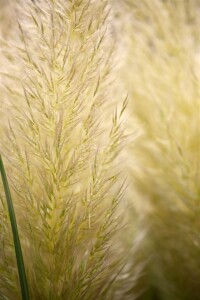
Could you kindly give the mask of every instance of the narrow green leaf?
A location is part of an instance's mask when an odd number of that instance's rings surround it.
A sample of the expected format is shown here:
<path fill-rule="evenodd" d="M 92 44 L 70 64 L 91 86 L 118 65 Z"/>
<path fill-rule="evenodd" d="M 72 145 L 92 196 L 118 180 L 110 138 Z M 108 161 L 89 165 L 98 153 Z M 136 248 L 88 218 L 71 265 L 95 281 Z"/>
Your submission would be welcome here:
<path fill-rule="evenodd" d="M 0 171 L 3 183 L 8 209 L 11 224 L 13 236 L 15 251 L 18 269 L 19 278 L 20 282 L 21 290 L 22 300 L 29 300 L 29 294 L 28 287 L 25 270 L 22 252 L 20 242 L 15 214 L 11 195 L 5 170 L 1 155 L 0 156 Z"/>

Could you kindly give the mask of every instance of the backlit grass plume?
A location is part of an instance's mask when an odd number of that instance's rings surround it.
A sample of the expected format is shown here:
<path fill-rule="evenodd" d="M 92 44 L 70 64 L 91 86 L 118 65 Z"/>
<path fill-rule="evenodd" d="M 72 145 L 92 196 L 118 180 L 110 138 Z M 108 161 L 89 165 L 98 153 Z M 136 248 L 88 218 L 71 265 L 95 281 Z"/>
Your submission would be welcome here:
<path fill-rule="evenodd" d="M 136 300 L 200 300 L 200 241 L 199 237 L 200 225 L 199 219 L 200 179 L 199 171 L 200 107 L 200 46 L 200 0 L 81 0 L 60 0 L 8 1 L 0 0 L 4 4 L 0 13 L 0 41 L 1 45 L 0 66 L 1 77 L 0 86 L 0 149 L 12 194 L 30 294 L 32 300 Z M 0 299 L 12 300 L 21 299 L 20 287 L 9 215 L 4 194 L 5 184 L 0 184 Z"/>
<path fill-rule="evenodd" d="M 114 102 L 113 63 L 115 59 L 114 35 L 112 27 L 110 7 L 106 0 L 83 1 L 46 0 L 25 3 L 21 1 L 19 13 L 13 18 L 15 23 L 6 39 L 2 41 L 1 58 L 1 91 L 0 130 L 1 134 L 0 149 L 5 165 L 11 187 L 31 298 L 36 300 L 53 299 L 87 300 L 98 299 L 113 299 L 115 292 L 111 289 L 124 263 L 120 251 L 116 246 L 115 232 L 123 226 L 123 220 L 118 207 L 124 191 L 123 181 L 119 177 L 119 155 L 124 139 L 121 123 L 122 115 L 126 105 L 126 100 L 118 111 L 111 106 Z M 2 186 L 1 185 L 0 229 L 0 299 L 20 300 L 20 291 L 9 219 Z M 116 298 L 122 299 L 117 292 Z"/>
<path fill-rule="evenodd" d="M 126 28 L 129 33 L 126 41 L 129 53 L 125 72 L 130 94 L 129 106 L 132 122 L 130 126 L 137 122 L 141 135 L 129 153 L 131 162 L 133 183 L 131 196 L 134 200 L 140 213 L 142 228 L 146 227 L 148 232 L 145 242 L 149 245 L 148 252 L 151 258 L 147 275 L 150 286 L 154 288 L 156 299 L 200 299 L 199 293 L 200 263 L 200 241 L 199 237 L 200 225 L 199 221 L 200 195 L 199 171 L 200 155 L 199 107 L 200 102 L 199 65 L 199 39 L 200 35 L 199 26 L 200 14 L 199 1 L 164 1 L 158 0 L 146 1 L 128 0 L 126 13 L 127 19 Z"/>

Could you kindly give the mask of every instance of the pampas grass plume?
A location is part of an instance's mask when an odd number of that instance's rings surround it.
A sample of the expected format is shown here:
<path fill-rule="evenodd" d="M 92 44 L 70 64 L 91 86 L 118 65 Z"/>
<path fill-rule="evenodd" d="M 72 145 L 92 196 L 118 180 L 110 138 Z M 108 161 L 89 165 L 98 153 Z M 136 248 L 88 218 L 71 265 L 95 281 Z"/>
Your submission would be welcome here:
<path fill-rule="evenodd" d="M 5 160 L 5 164 L 11 188 L 24 258 L 31 299 L 39 300 L 50 299 L 90 300 L 95 299 L 111 299 L 115 293 L 111 286 L 123 268 L 124 260 L 120 247 L 116 249 L 116 231 L 123 227 L 124 222 L 122 216 L 123 207 L 120 203 L 125 187 L 124 181 L 120 174 L 119 157 L 124 141 L 124 135 L 122 127 L 122 117 L 126 104 L 122 98 L 121 107 L 113 110 L 114 98 L 113 72 L 115 57 L 115 41 L 112 32 L 110 6 L 107 1 L 81 1 L 47 0 L 26 3 L 22 1 L 17 8 L 9 34 L 2 34 L 1 99 L 1 133 L 0 150 Z M 0 225 L 0 299 L 20 300 L 20 290 L 8 214 L 6 209 L 3 188 L 1 188 Z"/>

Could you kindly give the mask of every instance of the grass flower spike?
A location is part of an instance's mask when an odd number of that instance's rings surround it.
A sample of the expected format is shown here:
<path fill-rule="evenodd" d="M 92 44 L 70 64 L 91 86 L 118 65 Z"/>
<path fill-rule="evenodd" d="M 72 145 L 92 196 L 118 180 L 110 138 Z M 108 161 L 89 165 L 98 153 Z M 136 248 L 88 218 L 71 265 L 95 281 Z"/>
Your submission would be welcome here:
<path fill-rule="evenodd" d="M 199 209 L 200 188 L 199 155 L 200 68 L 199 50 L 200 0 L 14 0 L 0 0 L 3 4 L 0 14 L 0 41 L 1 45 L 0 66 L 0 148 L 11 192 L 31 300 L 200 300 L 199 291 L 200 268 Z M 9 213 L 4 190 L 6 185 L 0 182 L 0 300 L 21 300 L 21 292 Z"/>
<path fill-rule="evenodd" d="M 121 269 L 120 257 L 114 255 L 115 234 L 119 224 L 123 222 L 118 206 L 124 190 L 124 185 L 120 177 L 118 157 L 124 140 L 122 128 L 120 111 L 115 113 L 112 121 L 106 120 L 111 111 L 114 100 L 113 82 L 114 42 L 110 20 L 112 16 L 107 1 L 82 1 L 46 0 L 28 4 L 22 2 L 16 23 L 19 29 L 13 28 L 2 48 L 3 65 L 1 69 L 2 79 L 1 83 L 2 109 L 0 150 L 4 158 L 13 196 L 15 209 L 30 291 L 30 298 L 35 300 L 54 299 L 86 300 L 111 298 L 112 290 L 108 289 Z M 13 300 L 20 299 L 20 292 L 8 216 L 3 191 L 1 187 L 0 226 L 0 298 Z"/>

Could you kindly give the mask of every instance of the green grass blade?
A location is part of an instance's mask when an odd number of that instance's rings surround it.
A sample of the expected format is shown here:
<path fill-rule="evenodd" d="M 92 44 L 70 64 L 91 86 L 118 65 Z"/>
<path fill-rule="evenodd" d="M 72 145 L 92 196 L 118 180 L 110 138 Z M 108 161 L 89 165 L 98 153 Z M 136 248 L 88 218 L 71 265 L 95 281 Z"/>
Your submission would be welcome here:
<path fill-rule="evenodd" d="M 0 171 L 3 183 L 8 209 L 11 224 L 13 236 L 15 251 L 17 263 L 19 278 L 20 282 L 22 299 L 25 300 L 29 300 L 29 294 L 28 287 L 25 270 L 23 258 L 20 241 L 18 231 L 16 219 L 13 204 L 11 195 L 5 170 L 1 155 L 0 156 Z"/>

